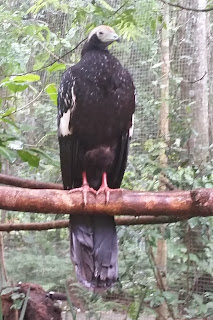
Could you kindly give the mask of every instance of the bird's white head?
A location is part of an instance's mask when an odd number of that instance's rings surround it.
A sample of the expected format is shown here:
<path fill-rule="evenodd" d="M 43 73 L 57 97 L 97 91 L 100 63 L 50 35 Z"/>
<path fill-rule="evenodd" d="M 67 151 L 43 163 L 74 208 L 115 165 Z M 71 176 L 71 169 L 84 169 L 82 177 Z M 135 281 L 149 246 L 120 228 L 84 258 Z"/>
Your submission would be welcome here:
<path fill-rule="evenodd" d="M 119 37 L 115 31 L 114 29 L 109 26 L 105 25 L 101 25 L 93 29 L 90 33 L 88 37 L 88 41 L 90 41 L 94 35 L 95 35 L 100 42 L 106 46 L 107 46 L 113 42 L 115 41 L 119 41 Z"/>

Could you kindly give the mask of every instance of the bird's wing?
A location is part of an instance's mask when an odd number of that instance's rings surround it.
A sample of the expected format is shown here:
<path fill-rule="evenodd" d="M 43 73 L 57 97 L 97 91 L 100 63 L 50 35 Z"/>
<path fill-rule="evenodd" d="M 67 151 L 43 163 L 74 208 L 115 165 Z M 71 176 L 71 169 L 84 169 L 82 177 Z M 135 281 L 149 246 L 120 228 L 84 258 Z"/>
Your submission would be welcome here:
<path fill-rule="evenodd" d="M 121 184 L 122 180 L 126 167 L 130 141 L 133 133 L 134 121 L 135 101 L 134 86 L 131 77 L 129 73 L 125 68 L 121 68 L 118 73 L 118 74 L 113 76 L 112 79 L 113 87 L 115 91 L 114 92 L 115 101 L 117 101 L 117 104 L 122 108 L 122 112 L 126 114 L 126 118 L 129 117 L 129 122 L 126 127 L 126 129 L 118 141 L 115 148 L 115 158 L 113 164 L 112 170 L 108 175 L 108 183 L 111 188 L 119 188 Z M 125 82 L 123 81 L 125 78 Z"/>
<path fill-rule="evenodd" d="M 115 158 L 113 164 L 112 170 L 111 171 L 108 175 L 108 181 L 109 187 L 114 188 L 119 188 L 121 184 L 126 167 L 130 141 L 132 136 L 133 124 L 134 114 L 132 117 L 132 122 L 131 126 L 127 132 L 121 136 L 116 146 L 115 153 Z"/>
<path fill-rule="evenodd" d="M 61 84 L 58 91 L 58 134 L 60 150 L 61 170 L 64 189 L 71 189 L 78 186 L 76 185 L 74 187 L 74 181 L 76 184 L 76 179 L 78 174 L 77 166 L 78 160 L 78 140 L 76 136 L 73 132 L 72 123 L 72 116 L 76 106 L 75 85 L 75 81 L 70 68 L 63 76 Z"/>

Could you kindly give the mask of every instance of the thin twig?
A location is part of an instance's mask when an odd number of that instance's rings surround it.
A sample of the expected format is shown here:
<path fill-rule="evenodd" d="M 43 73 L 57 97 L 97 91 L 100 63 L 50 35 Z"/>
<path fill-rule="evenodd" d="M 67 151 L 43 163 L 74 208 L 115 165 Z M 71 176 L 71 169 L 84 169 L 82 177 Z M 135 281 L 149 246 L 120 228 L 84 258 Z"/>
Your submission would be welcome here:
<path fill-rule="evenodd" d="M 44 90 L 42 89 L 36 97 L 28 103 L 19 109 L 17 109 L 12 112 L 8 115 L 2 116 L 2 118 L 4 118 L 12 115 L 13 114 L 14 114 L 22 110 L 27 108 L 33 103 L 40 97 Z"/>
<path fill-rule="evenodd" d="M 167 291 L 166 290 L 161 273 L 157 265 L 153 251 L 151 245 L 149 245 L 148 256 L 149 259 L 151 264 L 152 269 L 158 285 L 158 287 L 162 294 L 162 296 L 167 306 L 170 316 L 173 320 L 176 320 L 175 317 L 174 313 L 169 303 L 165 297 L 163 293 L 163 292 Z M 148 241 L 145 242 L 149 243 Z"/>
<path fill-rule="evenodd" d="M 188 7 L 183 6 L 179 4 L 175 4 L 164 0 L 158 0 L 161 1 L 163 3 L 168 5 L 174 7 L 189 11 L 200 12 L 208 12 L 213 11 L 213 7 L 201 9 L 199 9 Z"/>
<path fill-rule="evenodd" d="M 111 16 L 111 17 L 115 15 L 124 7 L 125 7 L 125 5 L 129 2 L 127 1 L 117 9 Z"/>
<path fill-rule="evenodd" d="M 204 75 L 200 78 L 198 80 L 192 81 L 188 81 L 188 83 L 193 84 L 194 84 L 204 79 L 204 78 L 207 74 L 207 71 L 205 71 Z"/>
<path fill-rule="evenodd" d="M 60 57 L 59 57 L 54 53 L 50 50 L 44 45 L 40 42 L 39 42 L 42 48 L 45 50 L 52 56 L 56 59 L 58 60 L 56 61 L 59 61 L 65 64 L 67 63 Z"/>
<path fill-rule="evenodd" d="M 177 189 L 170 181 L 168 178 L 162 175 L 162 176 L 159 177 L 160 182 L 164 184 L 167 188 L 168 190 L 172 191 L 176 189 Z"/>
<path fill-rule="evenodd" d="M 168 6 L 179 8 L 183 10 L 198 12 L 208 12 L 213 10 L 213 7 L 203 9 L 199 9 L 193 8 L 185 7 L 177 3 L 175 3 L 177 4 L 173 3 L 163 0 L 158 0 L 164 3 L 165 4 L 170 5 Z"/>

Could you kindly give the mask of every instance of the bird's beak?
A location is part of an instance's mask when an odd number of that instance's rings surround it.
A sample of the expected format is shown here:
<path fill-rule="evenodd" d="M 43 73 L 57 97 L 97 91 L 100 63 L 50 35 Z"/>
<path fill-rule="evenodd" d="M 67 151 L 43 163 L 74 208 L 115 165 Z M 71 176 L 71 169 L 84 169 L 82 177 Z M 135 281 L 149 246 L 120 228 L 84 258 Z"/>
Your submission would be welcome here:
<path fill-rule="evenodd" d="M 115 32 L 113 36 L 114 40 L 115 41 L 120 42 L 120 38 L 119 37 Z"/>
<path fill-rule="evenodd" d="M 106 40 L 112 43 L 113 42 L 117 41 L 118 43 L 120 40 L 120 39 L 118 35 L 116 35 L 118 34 L 114 32 L 110 34 L 109 34 L 107 39 Z"/>

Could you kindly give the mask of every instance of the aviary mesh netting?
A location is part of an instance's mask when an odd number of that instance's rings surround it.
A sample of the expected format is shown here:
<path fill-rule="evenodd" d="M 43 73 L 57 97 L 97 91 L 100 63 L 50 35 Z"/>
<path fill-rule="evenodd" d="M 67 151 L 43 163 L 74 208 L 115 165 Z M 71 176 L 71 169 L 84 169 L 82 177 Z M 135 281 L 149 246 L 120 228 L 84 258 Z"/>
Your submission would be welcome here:
<path fill-rule="evenodd" d="M 66 55 L 70 51 L 79 43 L 94 26 L 101 24 L 110 24 L 121 34 L 122 42 L 114 45 L 110 49 L 129 71 L 133 77 L 136 90 L 136 101 L 137 105 L 134 130 L 127 170 L 123 182 L 123 188 L 139 190 L 182 189 L 188 190 L 201 187 L 213 188 L 212 163 L 213 125 L 213 63 L 212 34 L 213 16 L 212 12 L 197 12 L 164 5 L 161 0 L 115 1 L 93 1 L 87 0 L 65 1 L 15 1 L 0 2 L 0 17 L 2 26 L 0 31 L 1 53 L 0 57 L 2 74 L 8 75 L 34 72 L 40 76 L 40 80 L 32 83 L 24 91 L 10 92 L 10 86 L 0 88 L 3 97 L 2 110 L 13 107 L 19 110 L 13 116 L 18 126 L 11 129 L 20 141 L 24 136 L 24 143 L 33 153 L 33 148 L 39 148 L 41 157 L 39 168 L 29 167 L 27 163 L 14 158 L 10 164 L 3 160 L 2 171 L 21 177 L 61 183 L 56 128 L 56 107 L 54 103 L 54 93 L 60 82 L 64 63 L 68 67 L 76 63 L 80 57 L 81 46 Z M 119 240 L 119 282 L 111 291 L 101 294 L 93 294 L 85 290 L 76 282 L 70 261 L 68 234 L 66 229 L 35 232 L 14 232 L 4 235 L 6 265 L 10 279 L 17 281 L 38 283 L 48 290 L 65 291 L 65 282 L 69 290 L 74 312 L 78 310 L 77 319 L 155 319 L 165 319 L 165 308 L 170 319 L 213 319 L 213 261 L 212 218 L 194 218 L 188 221 L 162 225 L 121 226 L 117 228 Z M 6 216 L 8 221 L 19 222 L 24 221 L 35 222 L 53 219 L 53 215 L 38 215 L 8 212 Z M 181 1 L 177 2 L 182 6 L 200 9 L 213 5 L 212 1 L 200 0 Z M 165 105 L 169 108 L 169 129 L 167 137 L 162 136 L 161 112 Z M 56 71 L 44 68 L 57 60 Z M 167 164 L 161 162 L 162 151 L 166 158 Z M 3 125 L 6 132 L 10 123 L 4 122 Z M 162 264 L 162 255 L 166 260 Z M 55 215 L 55 220 L 62 218 Z M 12 150 L 17 146 L 10 145 Z"/>

